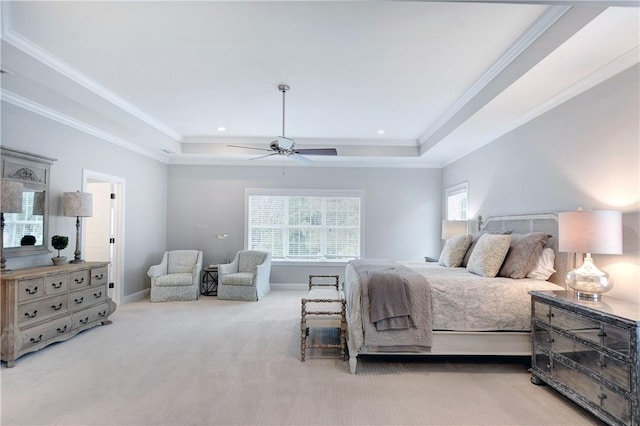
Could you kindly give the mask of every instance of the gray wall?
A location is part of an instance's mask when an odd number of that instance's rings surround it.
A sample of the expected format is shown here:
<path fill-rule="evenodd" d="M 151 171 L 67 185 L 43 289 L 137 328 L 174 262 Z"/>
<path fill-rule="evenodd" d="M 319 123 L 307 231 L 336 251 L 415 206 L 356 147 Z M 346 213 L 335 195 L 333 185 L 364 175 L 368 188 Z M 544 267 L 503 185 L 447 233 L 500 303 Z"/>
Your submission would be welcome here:
<path fill-rule="evenodd" d="M 216 234 L 229 234 L 229 247 L 232 254 L 244 247 L 245 188 L 355 189 L 364 191 L 364 257 L 421 260 L 426 256 L 438 256 L 440 249 L 441 169 L 335 168 L 305 167 L 288 166 L 284 168 L 269 166 L 246 167 L 171 165 L 169 169 L 168 200 L 168 248 L 173 249 L 192 247 L 203 250 L 205 264 L 222 262 L 226 256 L 226 241 L 215 238 Z M 344 265 L 330 267 L 317 264 L 294 266 L 275 264 L 272 268 L 271 283 L 306 283 L 309 272 L 343 274 Z"/>
<path fill-rule="evenodd" d="M 639 197 L 640 193 L 639 153 L 640 137 L 639 128 L 640 106 L 638 70 L 637 66 L 582 94 L 443 169 L 443 188 L 465 181 L 469 183 L 469 211 L 471 216 L 533 212 L 574 210 L 580 206 L 586 209 L 612 209 L 623 211 L 623 232 L 624 254 L 620 256 L 594 255 L 595 263 L 611 274 L 616 283 L 609 295 L 618 298 L 640 301 Z"/>
<path fill-rule="evenodd" d="M 160 260 L 165 249 L 167 228 L 166 215 L 167 199 L 166 195 L 167 165 L 132 152 L 6 103 L 2 103 L 2 145 L 58 159 L 51 167 L 49 236 L 57 234 L 69 236 L 69 246 L 61 254 L 73 259 L 75 247 L 75 219 L 62 216 L 62 193 L 82 189 L 82 170 L 86 169 L 126 179 L 125 222 L 125 250 L 123 296 L 131 295 L 150 286 L 145 272 L 151 264 Z M 7 262 L 8 269 L 51 264 L 52 254 L 47 255 L 9 258 Z"/>

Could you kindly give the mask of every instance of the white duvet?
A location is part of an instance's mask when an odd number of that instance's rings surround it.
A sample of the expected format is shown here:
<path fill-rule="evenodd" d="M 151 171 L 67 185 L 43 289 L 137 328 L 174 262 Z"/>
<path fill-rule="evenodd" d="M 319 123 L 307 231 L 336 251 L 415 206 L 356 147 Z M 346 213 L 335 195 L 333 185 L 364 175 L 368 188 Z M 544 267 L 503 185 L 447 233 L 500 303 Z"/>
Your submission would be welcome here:
<path fill-rule="evenodd" d="M 430 284 L 431 290 L 433 330 L 470 331 L 526 331 L 530 329 L 531 298 L 528 292 L 534 290 L 565 290 L 560 286 L 546 281 L 530 279 L 486 278 L 470 273 L 464 268 L 445 268 L 436 263 L 416 262 L 398 262 L 424 276 Z M 369 302 L 363 294 L 352 265 L 347 265 L 345 280 L 345 295 L 347 299 L 347 320 L 351 339 L 350 346 L 358 350 L 364 347 L 376 347 L 394 345 L 416 345 L 416 342 L 394 342 L 389 337 L 389 331 L 377 332 L 363 323 L 370 316 L 362 310 L 369 307 Z"/>

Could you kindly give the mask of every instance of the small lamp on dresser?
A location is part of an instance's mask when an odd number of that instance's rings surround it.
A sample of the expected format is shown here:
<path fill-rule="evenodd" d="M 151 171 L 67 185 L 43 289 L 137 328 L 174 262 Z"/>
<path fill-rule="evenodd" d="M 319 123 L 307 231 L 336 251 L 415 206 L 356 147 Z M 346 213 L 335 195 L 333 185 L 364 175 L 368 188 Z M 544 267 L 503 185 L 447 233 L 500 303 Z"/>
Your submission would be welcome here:
<path fill-rule="evenodd" d="M 74 254 L 74 260 L 70 261 L 70 263 L 83 263 L 84 261 L 81 257 L 80 243 L 81 239 L 80 226 L 80 217 L 92 217 L 92 193 L 76 192 L 67 192 L 63 193 L 63 207 L 64 215 L 67 216 L 76 217 L 76 248 Z"/>
<path fill-rule="evenodd" d="M 558 219 L 559 229 L 559 251 L 566 252 L 585 254 L 584 261 L 580 267 L 567 273 L 566 280 L 567 285 L 575 290 L 579 300 L 599 301 L 602 293 L 609 291 L 614 285 L 607 273 L 597 268 L 591 256 L 592 253 L 601 254 L 622 254 L 622 230 L 621 211 L 597 210 L 589 211 L 579 210 L 577 211 L 561 212 Z"/>
<path fill-rule="evenodd" d="M 23 184 L 19 182 L 10 179 L 2 178 L 0 181 L 0 224 L 2 232 L 2 241 L 0 244 L 0 271 L 4 274 L 12 272 L 10 269 L 6 269 L 6 259 L 2 253 L 2 249 L 4 245 L 4 228 L 5 224 L 4 219 L 4 213 L 22 213 L 23 209 L 22 203 L 23 191 Z"/>

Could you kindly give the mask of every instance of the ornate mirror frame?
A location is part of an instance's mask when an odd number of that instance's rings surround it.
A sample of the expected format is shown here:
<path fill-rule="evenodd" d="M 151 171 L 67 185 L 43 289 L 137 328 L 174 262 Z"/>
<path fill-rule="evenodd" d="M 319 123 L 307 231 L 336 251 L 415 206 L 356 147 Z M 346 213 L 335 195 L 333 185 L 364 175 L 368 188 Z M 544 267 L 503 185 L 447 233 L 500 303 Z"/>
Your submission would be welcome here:
<path fill-rule="evenodd" d="M 5 232 L 14 233 L 13 226 L 19 229 L 12 221 L 14 217 L 22 216 L 21 218 L 33 223 L 33 229 L 42 228 L 41 237 L 34 243 L 32 238 L 21 238 L 20 243 L 16 242 L 18 236 L 15 236 L 13 243 L 9 242 L 7 247 L 4 247 L 4 234 L 3 238 L 3 256 L 10 257 L 44 254 L 49 253 L 48 229 L 49 209 L 49 198 L 50 166 L 56 159 L 38 155 L 5 147 L 0 147 L 1 167 L 1 176 L 21 182 L 23 186 L 23 213 L 5 214 Z M 42 219 L 37 218 L 41 215 Z"/>

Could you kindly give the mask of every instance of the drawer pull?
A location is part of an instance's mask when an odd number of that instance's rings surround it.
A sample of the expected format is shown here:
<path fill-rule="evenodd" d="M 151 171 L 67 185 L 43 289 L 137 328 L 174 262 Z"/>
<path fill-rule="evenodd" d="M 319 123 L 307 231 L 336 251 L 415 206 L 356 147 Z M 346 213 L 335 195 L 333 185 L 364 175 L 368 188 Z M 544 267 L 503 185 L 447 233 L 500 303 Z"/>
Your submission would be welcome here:
<path fill-rule="evenodd" d="M 87 318 L 81 319 L 80 318 L 79 322 L 84 325 L 86 325 L 89 321 L 89 317 L 85 317 Z"/>
<path fill-rule="evenodd" d="M 26 288 L 25 290 L 29 295 L 33 295 L 37 293 L 38 289 L 37 285 L 36 287 L 32 288 L 34 289 Z"/>
<path fill-rule="evenodd" d="M 84 297 L 80 297 L 79 299 L 74 299 L 75 303 L 78 304 L 82 304 L 84 300 Z"/>
<path fill-rule="evenodd" d="M 548 318 L 550 319 L 554 317 L 554 314 L 550 312 L 546 314 L 547 318 Z"/>
<path fill-rule="evenodd" d="M 95 298 L 100 298 L 102 297 L 102 293 L 101 291 L 97 293 L 95 293 L 93 294 Z"/>
<path fill-rule="evenodd" d="M 106 315 L 106 311 L 101 311 L 103 312 L 99 312 L 98 315 L 100 317 L 105 317 Z"/>
<path fill-rule="evenodd" d="M 68 325 L 66 325 L 62 328 L 57 328 L 57 332 L 61 334 L 66 332 L 68 327 Z"/>
<path fill-rule="evenodd" d="M 63 283 L 64 282 L 60 282 L 56 283 L 55 282 L 51 283 L 51 284 L 54 289 L 60 289 L 62 287 Z"/>
<path fill-rule="evenodd" d="M 78 284 L 82 284 L 84 281 L 84 277 L 83 277 L 79 279 L 76 278 L 76 279 L 73 280 Z"/>
<path fill-rule="evenodd" d="M 550 344 L 554 343 L 556 341 L 552 338 L 548 338 L 550 339 L 547 339 L 547 342 Z"/>
<path fill-rule="evenodd" d="M 31 314 L 27 312 L 25 314 L 26 317 L 29 318 L 35 318 L 37 316 L 38 312 L 37 310 L 34 310 Z"/>
<path fill-rule="evenodd" d="M 42 339 L 43 335 L 41 333 L 37 339 L 32 337 L 31 339 L 30 337 L 30 342 L 33 343 L 39 343 Z"/>
<path fill-rule="evenodd" d="M 607 335 L 606 333 L 601 331 L 601 332 L 598 333 L 598 337 L 606 337 Z"/>
<path fill-rule="evenodd" d="M 103 279 L 104 275 L 104 273 L 100 273 L 102 274 L 97 275 L 99 274 L 94 275 L 94 277 L 96 280 L 100 280 Z"/>
<path fill-rule="evenodd" d="M 598 396 L 599 399 L 603 400 L 607 399 L 607 395 L 603 393 L 600 393 Z"/>
<path fill-rule="evenodd" d="M 52 305 L 51 307 L 54 311 L 58 311 L 58 310 L 62 309 L 63 305 L 62 301 L 61 303 L 60 303 L 56 306 L 57 305 Z"/>

